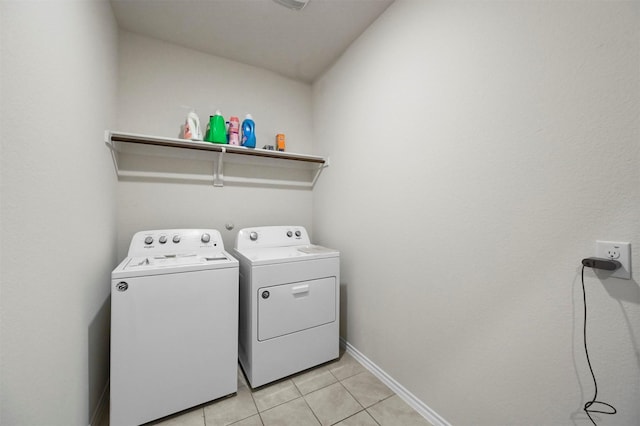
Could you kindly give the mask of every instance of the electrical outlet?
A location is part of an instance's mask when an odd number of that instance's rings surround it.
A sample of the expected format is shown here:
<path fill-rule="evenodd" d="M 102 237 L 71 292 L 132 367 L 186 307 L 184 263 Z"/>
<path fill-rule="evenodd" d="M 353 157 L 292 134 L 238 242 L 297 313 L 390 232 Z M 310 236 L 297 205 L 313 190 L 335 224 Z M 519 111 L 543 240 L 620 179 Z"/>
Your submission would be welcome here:
<path fill-rule="evenodd" d="M 620 246 L 615 244 L 613 245 L 607 249 L 606 253 L 608 258 L 613 259 L 619 259 L 620 257 Z"/>
<path fill-rule="evenodd" d="M 631 248 L 629 242 L 596 241 L 596 256 L 598 257 L 610 259 L 620 262 L 622 266 L 607 276 L 625 279 L 631 279 Z"/>

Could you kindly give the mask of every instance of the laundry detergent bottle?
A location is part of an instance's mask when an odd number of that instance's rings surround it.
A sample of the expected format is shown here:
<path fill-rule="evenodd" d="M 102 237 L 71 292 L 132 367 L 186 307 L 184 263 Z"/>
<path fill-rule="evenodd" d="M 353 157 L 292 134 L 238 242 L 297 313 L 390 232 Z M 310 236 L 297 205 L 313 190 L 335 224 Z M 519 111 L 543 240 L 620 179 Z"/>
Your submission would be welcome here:
<path fill-rule="evenodd" d="M 228 143 L 231 145 L 240 145 L 240 141 L 239 136 L 240 127 L 239 118 L 235 116 L 231 116 L 229 120 L 228 131 Z"/>
<path fill-rule="evenodd" d="M 255 127 L 255 123 L 252 118 L 251 114 L 247 114 L 245 118 L 242 123 L 242 140 L 241 145 L 250 148 L 255 148 L 256 144 Z"/>
<path fill-rule="evenodd" d="M 222 144 L 227 144 L 226 126 L 225 121 L 220 111 L 218 109 L 214 116 L 210 116 L 209 127 L 209 131 L 206 140 L 210 142 Z"/>
<path fill-rule="evenodd" d="M 195 111 L 196 110 L 191 110 L 188 114 L 187 118 L 183 127 L 183 138 L 186 139 L 200 141 L 202 140 L 202 131 L 201 131 L 199 118 Z"/>

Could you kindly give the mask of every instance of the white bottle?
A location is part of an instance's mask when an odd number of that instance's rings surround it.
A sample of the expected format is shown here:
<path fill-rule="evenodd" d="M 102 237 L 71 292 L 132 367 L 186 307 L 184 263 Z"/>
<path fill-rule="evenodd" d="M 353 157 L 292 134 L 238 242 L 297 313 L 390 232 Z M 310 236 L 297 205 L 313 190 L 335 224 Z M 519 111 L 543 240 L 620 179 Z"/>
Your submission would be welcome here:
<path fill-rule="evenodd" d="M 184 139 L 188 139 L 192 140 L 199 141 L 203 140 L 202 133 L 200 125 L 199 117 L 193 109 L 188 114 L 184 129 Z"/>

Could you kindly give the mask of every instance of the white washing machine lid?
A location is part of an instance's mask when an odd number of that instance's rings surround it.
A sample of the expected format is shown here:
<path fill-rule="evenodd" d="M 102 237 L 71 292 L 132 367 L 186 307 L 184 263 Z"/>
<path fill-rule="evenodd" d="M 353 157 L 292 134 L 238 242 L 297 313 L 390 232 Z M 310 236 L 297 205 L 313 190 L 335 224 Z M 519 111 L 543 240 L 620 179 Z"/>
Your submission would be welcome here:
<path fill-rule="evenodd" d="M 265 247 L 261 248 L 235 249 L 234 252 L 239 259 L 249 261 L 254 266 L 260 265 L 304 261 L 328 258 L 339 257 L 339 251 L 321 246 L 309 244 L 309 245 L 282 247 Z"/>
<path fill-rule="evenodd" d="M 238 268 L 239 262 L 225 251 L 219 251 L 216 252 L 193 254 L 186 253 L 178 255 L 127 257 L 112 271 L 112 279 L 176 273 L 181 273 L 195 271 L 220 269 L 229 268 Z"/>

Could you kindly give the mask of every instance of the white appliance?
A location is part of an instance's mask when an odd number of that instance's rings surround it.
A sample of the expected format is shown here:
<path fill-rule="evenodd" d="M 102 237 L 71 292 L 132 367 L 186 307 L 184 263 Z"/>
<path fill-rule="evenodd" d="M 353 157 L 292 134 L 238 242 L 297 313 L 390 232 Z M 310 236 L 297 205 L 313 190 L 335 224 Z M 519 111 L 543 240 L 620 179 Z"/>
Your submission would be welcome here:
<path fill-rule="evenodd" d="M 339 251 L 311 244 L 306 230 L 300 226 L 274 226 L 241 229 L 237 235 L 234 255 L 240 263 L 240 300 L 239 359 L 250 385 L 254 388 L 339 357 Z"/>
<path fill-rule="evenodd" d="M 127 258 L 112 271 L 111 298 L 110 423 L 114 426 L 139 425 L 232 393 L 237 392 L 238 276 L 238 262 L 225 251 L 220 233 L 211 229 L 172 229 L 138 232 L 133 236 Z"/>

